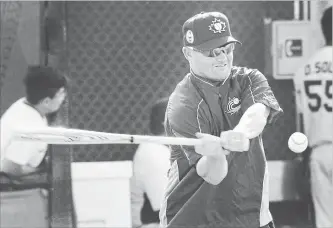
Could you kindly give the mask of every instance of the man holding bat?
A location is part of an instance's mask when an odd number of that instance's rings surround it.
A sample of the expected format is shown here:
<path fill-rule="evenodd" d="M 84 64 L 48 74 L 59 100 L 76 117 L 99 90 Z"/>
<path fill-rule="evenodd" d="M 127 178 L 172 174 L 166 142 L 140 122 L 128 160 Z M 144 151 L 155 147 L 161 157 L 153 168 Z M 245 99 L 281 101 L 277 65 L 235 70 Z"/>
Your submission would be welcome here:
<path fill-rule="evenodd" d="M 232 36 L 228 19 L 224 14 L 217 12 L 203 12 L 192 17 L 183 24 L 183 53 L 190 66 L 190 71 L 178 85 L 170 97 L 166 113 L 166 131 L 169 136 L 178 137 L 201 138 L 204 144 L 193 147 L 173 145 L 171 153 L 171 168 L 168 175 L 169 181 L 164 200 L 160 213 L 161 227 L 199 227 L 244 228 L 275 227 L 269 209 L 268 184 L 268 173 L 261 133 L 267 123 L 271 123 L 282 111 L 264 75 L 257 70 L 243 67 L 233 66 L 233 53 L 236 43 L 241 43 Z M 250 142 L 248 151 L 240 152 L 234 145 L 234 132 L 243 133 Z M 239 141 L 243 144 L 247 141 Z"/>

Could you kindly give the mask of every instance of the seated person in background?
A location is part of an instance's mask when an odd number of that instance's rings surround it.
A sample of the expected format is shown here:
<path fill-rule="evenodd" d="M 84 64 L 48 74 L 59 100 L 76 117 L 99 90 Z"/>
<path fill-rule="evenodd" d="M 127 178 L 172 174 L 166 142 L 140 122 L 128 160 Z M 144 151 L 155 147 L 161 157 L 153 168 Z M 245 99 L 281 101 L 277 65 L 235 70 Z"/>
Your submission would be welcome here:
<path fill-rule="evenodd" d="M 16 142 L 12 140 L 12 135 L 15 130 L 48 126 L 47 116 L 58 111 L 66 97 L 67 81 L 64 75 L 49 67 L 39 66 L 30 66 L 24 80 L 26 93 L 26 97 L 21 98 L 10 106 L 1 117 L 0 121 L 1 131 L 0 171 L 16 177 L 24 176 L 39 171 L 38 167 L 42 162 L 45 156 L 47 149 L 47 144 L 40 142 Z"/>
<path fill-rule="evenodd" d="M 159 219 L 158 215 L 164 192 L 167 182 L 167 173 L 170 166 L 170 150 L 166 145 L 162 145 L 150 143 L 144 143 L 140 144 L 134 156 L 133 163 L 133 176 L 131 180 L 131 199 L 132 221 L 132 227 L 144 227 L 141 225 L 146 224 L 146 226 L 159 227 Z M 168 101 L 168 98 L 163 98 L 154 103 L 150 115 L 150 130 L 153 135 L 162 136 L 165 134 L 164 127 L 164 121 L 165 113 Z"/>

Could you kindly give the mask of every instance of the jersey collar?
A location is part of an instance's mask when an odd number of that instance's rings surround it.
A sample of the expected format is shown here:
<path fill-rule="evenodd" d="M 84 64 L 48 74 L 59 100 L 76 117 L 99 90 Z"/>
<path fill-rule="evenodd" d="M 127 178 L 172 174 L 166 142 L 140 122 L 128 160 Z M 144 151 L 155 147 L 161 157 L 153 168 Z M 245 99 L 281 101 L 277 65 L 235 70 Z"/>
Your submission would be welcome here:
<path fill-rule="evenodd" d="M 229 83 L 232 73 L 230 74 L 228 78 L 226 78 L 223 82 L 211 80 L 206 78 L 204 78 L 195 74 L 194 74 L 192 70 L 190 70 L 189 77 L 191 77 L 193 82 L 200 88 L 205 90 L 209 90 L 215 93 L 219 94 L 221 89 L 229 84 Z"/>

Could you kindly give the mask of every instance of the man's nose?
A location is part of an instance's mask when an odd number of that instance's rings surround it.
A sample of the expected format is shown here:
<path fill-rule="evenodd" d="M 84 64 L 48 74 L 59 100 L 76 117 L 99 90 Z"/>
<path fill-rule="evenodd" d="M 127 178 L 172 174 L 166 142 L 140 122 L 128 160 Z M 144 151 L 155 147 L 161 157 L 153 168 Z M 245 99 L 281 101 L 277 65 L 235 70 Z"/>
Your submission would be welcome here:
<path fill-rule="evenodd" d="M 216 60 L 220 62 L 223 62 L 227 60 L 227 57 L 225 53 L 221 51 L 221 52 L 217 57 L 216 55 Z"/>

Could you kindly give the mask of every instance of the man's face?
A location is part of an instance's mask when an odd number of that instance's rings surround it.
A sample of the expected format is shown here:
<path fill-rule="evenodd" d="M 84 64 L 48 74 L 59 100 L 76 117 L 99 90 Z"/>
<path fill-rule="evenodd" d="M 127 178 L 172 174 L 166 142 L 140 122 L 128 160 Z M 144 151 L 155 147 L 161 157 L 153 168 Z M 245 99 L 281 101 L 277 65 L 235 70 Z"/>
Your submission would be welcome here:
<path fill-rule="evenodd" d="M 53 98 L 46 98 L 44 101 L 44 106 L 45 104 L 47 111 L 48 109 L 48 113 L 52 113 L 58 111 L 65 99 L 67 94 L 65 88 L 60 88 L 57 92 Z"/>
<path fill-rule="evenodd" d="M 230 74 L 233 63 L 233 58 L 234 42 L 229 44 L 212 50 L 204 51 L 197 50 L 193 48 L 189 47 L 184 48 L 188 50 L 183 50 L 185 56 L 188 60 L 191 68 L 194 73 L 202 77 L 217 81 L 221 81 L 227 78 Z"/>

